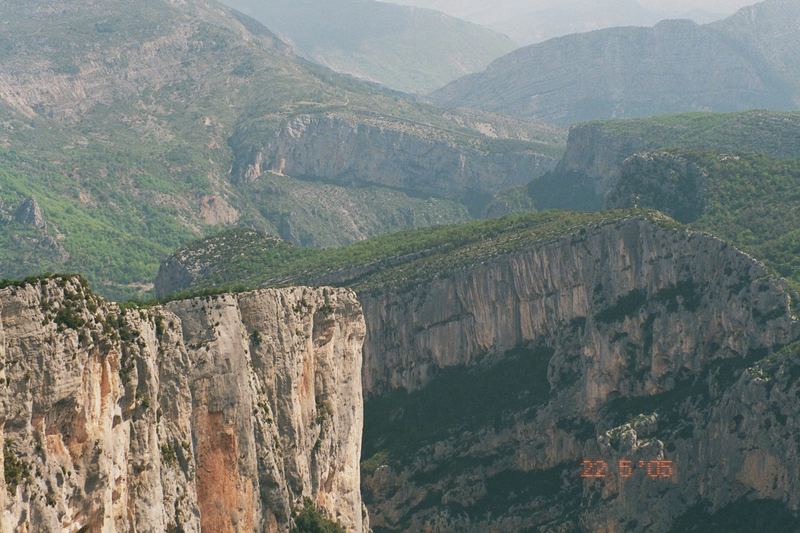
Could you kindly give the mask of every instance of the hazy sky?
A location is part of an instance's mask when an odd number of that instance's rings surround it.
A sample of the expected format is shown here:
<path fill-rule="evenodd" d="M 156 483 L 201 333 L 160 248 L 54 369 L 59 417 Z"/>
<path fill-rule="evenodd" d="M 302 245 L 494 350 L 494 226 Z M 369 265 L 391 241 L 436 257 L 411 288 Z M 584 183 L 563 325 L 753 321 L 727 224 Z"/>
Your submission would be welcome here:
<path fill-rule="evenodd" d="M 663 11 L 676 12 L 683 11 L 702 10 L 711 12 L 732 13 L 742 7 L 756 3 L 756 0 L 639 0 L 639 3 L 646 7 L 655 11 Z"/>
<path fill-rule="evenodd" d="M 643 26 L 655 24 L 659 19 L 680 17 L 688 15 L 699 23 L 706 23 L 733 13 L 740 8 L 757 2 L 757 0 L 383 0 L 390 2 L 432 8 L 491 28 L 506 34 L 522 45 L 545 40 L 552 37 L 614 26 L 625 26 L 632 25 Z"/>
<path fill-rule="evenodd" d="M 476 10 L 487 11 L 493 8 L 500 10 L 506 10 L 510 8 L 535 10 L 558 7 L 566 3 L 572 3 L 561 0 L 493 0 L 489 2 L 482 0 L 384 0 L 384 1 L 429 7 L 449 12 L 459 12 L 463 13 Z M 732 13 L 742 7 L 756 3 L 759 0 L 639 0 L 639 4 L 654 11 L 663 12 L 680 12 L 700 10 L 723 13 Z"/>

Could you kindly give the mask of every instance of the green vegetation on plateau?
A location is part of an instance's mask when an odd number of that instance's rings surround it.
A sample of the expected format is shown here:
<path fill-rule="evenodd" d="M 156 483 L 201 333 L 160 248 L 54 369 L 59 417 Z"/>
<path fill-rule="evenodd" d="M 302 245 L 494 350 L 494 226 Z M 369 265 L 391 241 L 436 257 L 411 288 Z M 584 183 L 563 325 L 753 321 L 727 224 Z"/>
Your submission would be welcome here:
<path fill-rule="evenodd" d="M 666 115 L 650 118 L 598 121 L 585 123 L 581 128 L 596 128 L 602 137 L 613 139 L 615 143 L 622 146 L 629 144 L 636 146 L 635 150 L 658 149 L 689 149 L 697 151 L 706 151 L 759 153 L 779 158 L 800 157 L 800 112 L 775 112 L 758 110 L 732 113 L 719 113 L 701 112 Z"/>
<path fill-rule="evenodd" d="M 659 209 L 696 228 L 718 235 L 766 262 L 783 276 L 800 283 L 800 159 L 780 160 L 761 155 L 726 155 L 714 153 L 672 151 L 651 154 L 647 153 L 636 159 L 629 160 L 623 171 L 622 178 L 612 194 L 613 204 L 619 206 L 632 205 L 636 202 L 643 207 Z"/>
<path fill-rule="evenodd" d="M 675 225 L 674 221 L 658 213 L 635 210 L 616 210 L 599 213 L 546 212 L 535 214 L 517 214 L 497 219 L 408 231 L 378 237 L 342 247 L 325 249 L 300 248 L 249 232 L 234 232 L 194 243 L 174 255 L 180 258 L 191 257 L 190 263 L 199 267 L 191 269 L 203 272 L 186 292 L 171 297 L 183 297 L 203 291 L 218 291 L 269 286 L 323 283 L 351 286 L 360 290 L 371 290 L 390 285 L 403 286 L 421 279 L 432 278 L 457 269 L 473 266 L 497 256 L 523 249 L 533 244 L 577 233 L 593 225 L 599 225 L 637 216 L 647 217 L 665 225 Z"/>

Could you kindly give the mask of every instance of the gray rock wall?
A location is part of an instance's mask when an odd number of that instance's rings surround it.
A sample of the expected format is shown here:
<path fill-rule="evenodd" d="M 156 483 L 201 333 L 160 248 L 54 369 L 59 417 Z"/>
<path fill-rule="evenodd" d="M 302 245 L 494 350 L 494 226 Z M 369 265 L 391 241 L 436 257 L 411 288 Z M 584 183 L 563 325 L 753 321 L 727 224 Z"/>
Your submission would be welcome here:
<path fill-rule="evenodd" d="M 329 113 L 317 115 L 301 115 L 293 118 L 270 138 L 264 138 L 261 145 L 254 145 L 251 134 L 240 132 L 232 141 L 237 157 L 232 176 L 237 180 L 252 180 L 269 171 L 300 178 L 328 180 L 340 184 L 373 184 L 428 195 L 459 199 L 472 192 L 494 193 L 502 189 L 526 184 L 555 166 L 555 158 L 522 150 L 487 151 L 456 143 L 444 130 L 434 130 L 420 136 L 420 125 L 360 116 L 358 121 L 345 116 Z M 247 140 L 247 144 L 237 142 L 238 137 Z"/>
<path fill-rule="evenodd" d="M 670 531 L 685 516 L 692 524 L 715 513 L 730 513 L 742 499 L 768 501 L 788 517 L 800 509 L 795 472 L 800 465 L 795 438 L 800 359 L 795 351 L 783 356 L 777 351 L 800 338 L 800 329 L 790 291 L 758 262 L 712 236 L 633 218 L 597 227 L 398 292 L 362 296 L 368 332 L 364 350 L 364 385 L 367 392 L 363 491 L 373 526 L 394 531 Z M 618 460 L 672 460 L 677 474 L 667 479 L 651 480 L 640 467 L 632 478 L 622 480 L 615 470 Z M 605 460 L 613 470 L 605 479 L 581 479 L 581 460 Z"/>
<path fill-rule="evenodd" d="M 719 345 L 721 355 L 741 355 L 754 348 L 784 344 L 794 333 L 788 315 L 789 296 L 779 282 L 769 280 L 764 266 L 715 237 L 695 232 L 670 229 L 640 217 L 612 223 L 483 264 L 399 293 L 361 294 L 369 333 L 365 344 L 364 387 L 369 395 L 399 388 L 416 389 L 440 369 L 477 363 L 484 354 L 502 353 L 522 344 L 553 336 L 574 319 L 586 320 L 587 326 L 582 351 L 594 377 L 584 399 L 590 404 L 602 401 L 608 393 L 625 386 L 618 373 L 624 344 L 609 340 L 620 330 L 610 327 L 603 315 L 632 301 L 622 326 L 634 336 L 649 314 L 657 313 L 653 329 L 652 375 L 649 390 L 656 390 L 655 383 L 684 366 L 698 367 L 708 345 Z M 764 323 L 757 317 L 780 313 L 784 321 Z M 667 312 L 677 303 L 691 300 L 691 309 L 679 306 L 677 312 Z"/>

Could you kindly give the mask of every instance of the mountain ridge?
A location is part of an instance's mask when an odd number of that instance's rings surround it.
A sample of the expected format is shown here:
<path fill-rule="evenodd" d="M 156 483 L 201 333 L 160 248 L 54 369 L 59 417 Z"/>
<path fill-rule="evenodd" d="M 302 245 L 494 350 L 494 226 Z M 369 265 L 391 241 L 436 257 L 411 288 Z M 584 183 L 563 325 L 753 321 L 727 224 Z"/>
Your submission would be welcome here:
<path fill-rule="evenodd" d="M 420 280 L 433 279 L 456 270 L 468 269 L 472 262 L 480 262 L 533 245 L 566 238 L 588 228 L 600 227 L 624 220 L 642 218 L 658 225 L 675 226 L 676 222 L 661 213 L 631 209 L 622 209 L 599 213 L 552 212 L 517 214 L 490 220 L 415 230 L 378 237 L 344 247 L 316 250 L 298 248 L 250 231 L 235 231 L 195 242 L 164 260 L 156 282 L 158 296 L 167 299 L 189 296 L 195 291 L 224 291 L 232 288 L 282 286 L 301 284 L 319 284 L 354 287 L 364 291 L 379 290 L 388 286 L 402 287 Z"/>
<path fill-rule="evenodd" d="M 508 38 L 491 30 L 430 9 L 406 7 L 391 3 L 366 0 L 340 0 L 323 2 L 282 0 L 267 2 L 255 0 L 224 0 L 226 4 L 255 18 L 292 42 L 303 55 L 334 70 L 377 82 L 398 90 L 416 93 L 428 92 L 464 74 L 482 69 L 492 60 L 515 48 L 515 44 Z"/>
<path fill-rule="evenodd" d="M 431 93 L 431 99 L 439 105 L 469 107 L 521 117 L 540 119 L 563 125 L 595 119 L 637 117 L 689 111 L 738 111 L 756 108 L 779 110 L 796 109 L 800 103 L 800 63 L 790 51 L 796 49 L 793 33 L 784 30 L 800 19 L 800 11 L 796 3 L 784 0 L 766 0 L 721 21 L 701 26 L 689 21 L 663 21 L 650 28 L 614 28 L 561 37 L 517 50 L 493 62 L 484 72 L 467 76 Z"/>

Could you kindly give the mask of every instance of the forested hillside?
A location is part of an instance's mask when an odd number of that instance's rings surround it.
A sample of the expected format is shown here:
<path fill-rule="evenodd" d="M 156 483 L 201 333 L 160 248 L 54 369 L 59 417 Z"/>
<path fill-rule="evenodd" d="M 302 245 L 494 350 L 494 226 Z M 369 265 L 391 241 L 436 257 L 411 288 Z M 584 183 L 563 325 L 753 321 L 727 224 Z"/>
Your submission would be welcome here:
<path fill-rule="evenodd" d="M 161 259 L 183 243 L 233 224 L 253 227 L 300 244 L 315 246 L 342 244 L 392 230 L 468 220 L 499 190 L 521 185 L 554 166 L 563 134 L 553 127 L 532 125 L 509 130 L 505 121 L 494 129 L 492 117 L 463 120 L 389 91 L 336 73 L 296 57 L 288 46 L 258 22 L 213 2 L 149 0 L 132 4 L 115 0 L 84 2 L 61 0 L 54 2 L 13 2 L 0 5 L 4 28 L 0 50 L 0 241 L 4 244 L 0 259 L 2 277 L 17 277 L 44 271 L 83 271 L 103 294 L 122 298 L 147 291 Z M 39 216 L 35 221 L 18 211 L 31 199 Z M 351 138 L 345 143 L 338 136 L 345 130 Z"/>

